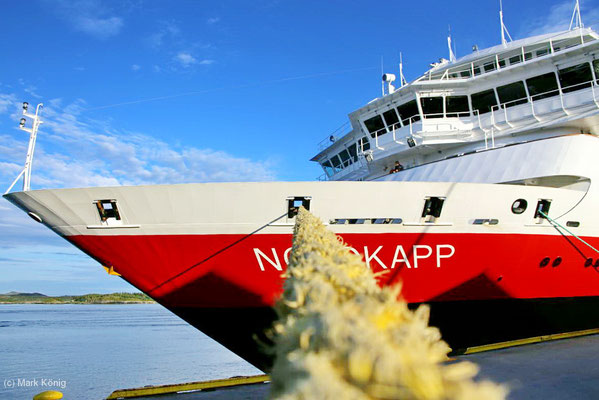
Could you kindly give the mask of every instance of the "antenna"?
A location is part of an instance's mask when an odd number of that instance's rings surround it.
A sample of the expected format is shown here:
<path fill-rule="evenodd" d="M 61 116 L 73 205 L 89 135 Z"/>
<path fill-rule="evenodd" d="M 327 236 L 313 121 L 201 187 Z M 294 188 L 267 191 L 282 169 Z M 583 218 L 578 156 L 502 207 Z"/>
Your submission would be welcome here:
<path fill-rule="evenodd" d="M 575 5 L 572 16 L 570 25 L 569 30 L 572 30 L 574 26 L 574 28 L 583 28 L 584 26 L 582 22 L 582 20 L 580 10 L 579 0 L 576 0 Z M 576 17 L 576 25 L 574 25 L 575 19 Z"/>
<path fill-rule="evenodd" d="M 384 74 L 384 67 L 383 56 L 381 56 L 381 76 L 385 75 Z M 384 81 L 383 79 L 381 82 L 382 95 L 383 97 L 385 96 Z"/>
<path fill-rule="evenodd" d="M 19 129 L 30 133 L 30 136 L 27 154 L 24 168 L 5 193 L 5 194 L 9 192 L 20 178 L 23 176 L 23 191 L 30 191 L 31 170 L 37 134 L 39 126 L 43 122 L 40 117 L 41 109 L 43 108 L 43 104 L 41 103 L 37 105 L 35 115 L 28 113 L 29 103 L 25 102 L 23 104 L 23 113 L 24 117 L 20 119 Z M 26 128 L 25 125 L 27 121 L 25 117 L 29 118 L 33 120 L 31 128 Z"/>
<path fill-rule="evenodd" d="M 448 35 L 447 40 L 449 52 L 449 60 L 450 62 L 454 62 L 456 61 L 456 57 L 453 50 L 452 50 L 451 31 L 449 24 L 448 27 Z"/>
<path fill-rule="evenodd" d="M 500 10 L 499 15 L 500 15 L 501 35 L 501 42 L 504 47 L 507 43 L 507 41 L 505 37 L 506 33 L 510 41 L 512 41 L 513 40 L 507 29 L 507 28 L 504 23 L 503 17 L 503 13 L 502 0 L 500 0 Z"/>
<path fill-rule="evenodd" d="M 403 74 L 403 67 L 402 54 L 400 51 L 399 73 L 400 75 L 400 88 L 406 85 L 407 83 L 407 82 Z"/>

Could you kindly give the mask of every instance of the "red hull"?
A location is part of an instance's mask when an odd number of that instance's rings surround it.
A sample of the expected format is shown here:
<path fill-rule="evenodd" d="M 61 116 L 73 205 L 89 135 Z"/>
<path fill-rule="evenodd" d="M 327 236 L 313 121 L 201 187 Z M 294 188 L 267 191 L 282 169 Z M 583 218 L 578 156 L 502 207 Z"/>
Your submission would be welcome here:
<path fill-rule="evenodd" d="M 374 271 L 387 269 L 388 273 L 382 278 L 384 284 L 403 281 L 403 296 L 410 303 L 434 301 L 479 300 L 510 298 L 520 299 L 595 296 L 599 295 L 599 270 L 585 265 L 593 255 L 589 248 L 571 238 L 554 235 L 479 234 L 350 234 L 343 235 L 344 240 L 367 258 Z M 131 283 L 169 307 L 258 307 L 271 305 L 281 289 L 281 268 L 285 268 L 286 251 L 291 245 L 291 235 L 260 234 L 247 237 L 242 235 L 78 236 L 69 236 L 69 240 L 105 265 L 112 266 Z M 599 240 L 592 238 L 584 239 L 599 247 Z M 547 258 L 550 262 L 544 266 L 542 261 Z"/>
<path fill-rule="evenodd" d="M 476 234 L 388 234 L 345 234 L 344 240 L 362 253 L 366 252 L 372 268 L 377 271 L 387 268 L 382 284 L 403 281 L 403 295 L 409 303 L 428 302 L 431 306 L 431 324 L 439 327 L 445 340 L 455 349 L 518 338 L 599 327 L 599 269 L 589 265 L 590 249 L 572 238 L 554 235 Z M 275 266 L 284 267 L 285 252 L 291 246 L 291 235 L 254 235 L 70 236 L 69 240 L 105 265 L 112 265 L 123 277 L 200 330 L 259 368 L 267 372 L 272 364 L 271 356 L 256 342 L 270 342 L 263 332 L 271 327 L 276 316 L 271 306 L 282 288 L 281 272 Z M 599 245 L 599 239 L 584 238 L 594 245 Z M 406 256 L 397 250 L 401 244 Z"/>

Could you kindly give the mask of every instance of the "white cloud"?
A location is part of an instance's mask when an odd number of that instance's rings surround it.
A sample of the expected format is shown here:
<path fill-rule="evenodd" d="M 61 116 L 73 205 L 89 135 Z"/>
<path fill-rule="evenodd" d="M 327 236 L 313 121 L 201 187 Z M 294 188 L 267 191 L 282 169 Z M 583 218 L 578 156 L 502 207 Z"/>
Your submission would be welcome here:
<path fill-rule="evenodd" d="M 565 0 L 550 7 L 547 11 L 542 13 L 542 16 L 532 20 L 526 21 L 520 37 L 524 37 L 567 30 L 569 28 L 575 1 L 569 0 Z M 585 9 L 586 2 L 581 2 L 581 7 L 583 22 L 588 21 L 593 22 L 599 20 L 599 9 L 595 8 Z"/>
<path fill-rule="evenodd" d="M 198 62 L 196 58 L 194 56 L 187 52 L 179 52 L 174 58 L 174 60 L 178 62 L 179 64 L 185 68 L 186 68 L 197 63 Z"/>
<path fill-rule="evenodd" d="M 205 59 L 199 62 L 200 65 L 210 65 L 214 63 L 215 61 L 216 60 L 209 59 Z"/>
<path fill-rule="evenodd" d="M 150 35 L 146 39 L 146 41 L 151 47 L 158 48 L 172 41 L 180 36 L 180 29 L 176 23 L 172 21 L 164 21 L 160 23 L 160 29 L 156 32 Z"/>
<path fill-rule="evenodd" d="M 183 148 L 175 147 L 157 138 L 137 132 L 126 132 L 115 128 L 105 121 L 99 121 L 81 117 L 86 104 L 82 98 L 65 105 L 61 99 L 54 99 L 46 102 L 43 115 L 44 123 L 40 129 L 33 170 L 32 187 L 74 187 L 128 184 L 179 183 L 188 182 L 273 180 L 275 176 L 271 161 L 255 161 L 214 149 L 187 147 Z M 26 140 L 16 129 L 14 134 L 0 135 L 0 181 L 12 181 L 14 173 L 22 163 L 26 148 Z M 9 104 L 14 104 L 12 95 L 0 94 L 0 99 L 9 98 Z"/>
<path fill-rule="evenodd" d="M 131 64 L 131 70 L 134 71 L 139 71 L 141 68 L 141 66 L 137 64 L 133 64 L 132 66 Z"/>
<path fill-rule="evenodd" d="M 119 34 L 124 25 L 124 21 L 121 16 L 111 15 L 114 14 L 107 6 L 108 3 L 97 0 L 74 1 L 64 0 L 59 0 L 53 2 L 47 1 L 49 5 L 53 6 L 56 12 L 69 24 L 76 30 L 82 32 L 98 39 L 106 39 Z"/>
<path fill-rule="evenodd" d="M 78 16 L 73 21 L 75 28 L 81 31 L 97 38 L 104 39 L 118 34 L 123 26 L 123 19 L 119 17 L 97 18 L 94 17 Z"/>
<path fill-rule="evenodd" d="M 0 114 L 3 114 L 9 111 L 11 108 L 16 107 L 17 101 L 16 96 L 15 96 L 11 94 L 4 94 L 0 93 Z"/>
<path fill-rule="evenodd" d="M 208 18 L 206 22 L 207 22 L 207 24 L 211 25 L 219 22 L 220 20 L 220 18 L 218 17 L 211 17 L 213 18 Z"/>

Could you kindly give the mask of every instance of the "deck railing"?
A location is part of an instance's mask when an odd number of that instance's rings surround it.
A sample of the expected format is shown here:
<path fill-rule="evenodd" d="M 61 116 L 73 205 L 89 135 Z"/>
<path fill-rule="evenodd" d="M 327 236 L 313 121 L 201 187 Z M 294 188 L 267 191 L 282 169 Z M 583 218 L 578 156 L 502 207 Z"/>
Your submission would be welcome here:
<path fill-rule="evenodd" d="M 461 79 L 468 79 L 483 74 L 506 68 L 512 65 L 523 63 L 564 51 L 574 47 L 580 46 L 597 39 L 589 34 L 583 34 L 581 30 L 581 34 L 576 36 L 564 37 L 564 33 L 560 33 L 547 39 L 543 42 L 521 46 L 502 53 L 498 53 L 477 59 L 469 63 L 463 64 L 437 72 L 431 70 L 416 80 L 419 81 L 437 81 Z M 518 61 L 507 65 L 509 58 L 520 57 Z M 542 51 L 547 49 L 547 53 Z"/>

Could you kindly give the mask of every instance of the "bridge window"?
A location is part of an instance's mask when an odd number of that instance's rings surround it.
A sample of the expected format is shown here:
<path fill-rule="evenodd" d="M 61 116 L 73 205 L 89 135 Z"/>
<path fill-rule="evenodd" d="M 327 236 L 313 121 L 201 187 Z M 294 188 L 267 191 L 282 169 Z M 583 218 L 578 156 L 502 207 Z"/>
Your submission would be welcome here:
<path fill-rule="evenodd" d="M 357 150 L 357 145 L 356 143 L 352 143 L 348 148 L 349 153 L 354 163 L 358 161 Z"/>
<path fill-rule="evenodd" d="M 391 109 L 383 113 L 383 116 L 387 125 L 392 130 L 392 126 L 398 123 L 399 119 L 395 110 L 396 109 Z"/>
<path fill-rule="evenodd" d="M 358 145 L 360 149 L 361 153 L 370 149 L 370 144 L 368 138 L 365 136 L 358 141 Z"/>
<path fill-rule="evenodd" d="M 558 89 L 557 81 L 554 72 L 549 73 L 526 79 L 526 82 L 528 89 L 530 95 L 533 100 L 538 100 L 558 95 L 559 94 Z"/>
<path fill-rule="evenodd" d="M 420 99 L 422 108 L 423 116 L 426 118 L 443 118 L 443 97 L 422 97 Z"/>
<path fill-rule="evenodd" d="M 582 89 L 590 86 L 593 78 L 589 63 L 584 63 L 575 66 L 558 70 L 559 78 L 563 93 L 566 93 Z"/>
<path fill-rule="evenodd" d="M 523 82 L 519 81 L 514 83 L 498 87 L 497 92 L 499 99 L 500 103 L 502 103 L 504 107 L 510 107 L 525 103 L 528 101 L 525 89 Z"/>
<path fill-rule="evenodd" d="M 327 176 L 330 177 L 334 174 L 333 166 L 329 160 L 325 160 L 321 165 L 323 168 Z"/>
<path fill-rule="evenodd" d="M 396 108 L 400 117 L 403 125 L 409 125 L 411 120 L 413 122 L 420 120 L 419 110 L 417 105 L 416 100 L 412 100 Z"/>
<path fill-rule="evenodd" d="M 448 96 L 445 98 L 446 102 L 446 117 L 462 117 L 470 115 L 470 111 L 468 101 L 468 96 Z"/>
<path fill-rule="evenodd" d="M 343 167 L 346 167 L 351 164 L 351 160 L 349 154 L 350 153 L 346 150 L 342 150 L 338 155 L 340 158 L 342 162 Z"/>
<path fill-rule="evenodd" d="M 338 156 L 336 155 L 332 157 L 331 156 L 331 161 L 335 173 L 340 171 L 342 169 L 341 164 L 341 162 Z"/>
<path fill-rule="evenodd" d="M 385 133 L 386 133 L 385 125 L 381 116 L 377 115 L 374 117 L 364 121 L 364 123 L 369 132 L 370 134 L 371 132 L 371 137 L 373 138 L 378 134 L 379 136 Z"/>
<path fill-rule="evenodd" d="M 473 110 L 478 110 L 479 114 L 483 114 L 491 111 L 493 106 L 497 105 L 497 101 L 494 90 L 488 90 L 472 94 L 471 98 L 472 100 L 472 104 Z"/>

